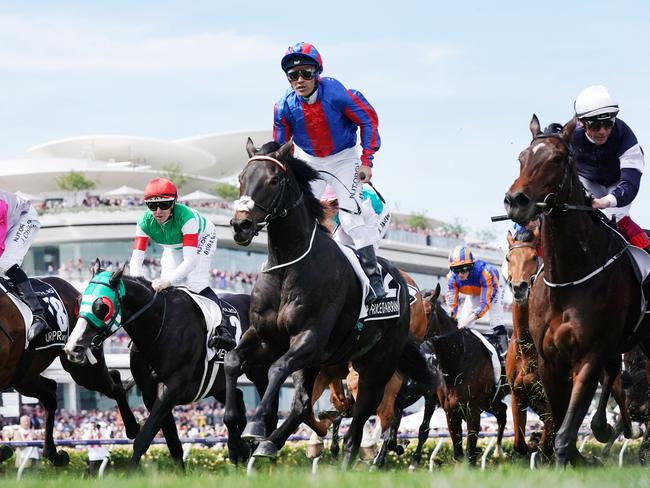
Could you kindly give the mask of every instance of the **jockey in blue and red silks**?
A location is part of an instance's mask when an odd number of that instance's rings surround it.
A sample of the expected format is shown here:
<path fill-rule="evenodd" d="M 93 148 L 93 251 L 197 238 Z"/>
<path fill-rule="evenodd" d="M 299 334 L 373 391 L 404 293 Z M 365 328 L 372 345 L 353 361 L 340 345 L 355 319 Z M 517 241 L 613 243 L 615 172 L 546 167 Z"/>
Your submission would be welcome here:
<path fill-rule="evenodd" d="M 35 293 L 27 276 L 21 267 L 22 263 L 29 248 L 33 242 L 40 227 L 37 213 L 30 202 L 13 193 L 0 191 L 0 275 L 6 275 L 13 283 L 19 293 L 32 311 L 33 317 L 32 325 L 26 323 L 26 332 L 27 340 L 31 341 L 37 336 L 51 330 L 44 317 L 44 311 Z"/>
<path fill-rule="evenodd" d="M 505 355 L 508 347 L 508 339 L 503 308 L 503 298 L 505 290 L 505 283 L 497 268 L 482 260 L 476 260 L 468 246 L 458 245 L 451 251 L 449 258 L 449 265 L 450 271 L 447 276 L 447 289 L 446 302 L 451 318 L 458 318 L 458 327 L 468 327 L 475 321 L 484 316 L 489 310 L 490 316 L 490 324 L 497 337 L 500 355 Z M 466 296 L 462 309 L 459 310 L 460 295 Z"/>
<path fill-rule="evenodd" d="M 629 217 L 631 205 L 639 190 L 644 164 L 644 155 L 635 135 L 628 125 L 617 117 L 619 105 L 609 90 L 601 84 L 584 89 L 577 98 L 574 105 L 576 117 L 580 123 L 574 132 L 571 143 L 573 155 L 581 182 L 593 196 L 592 207 L 601 210 L 609 217 L 615 217 L 619 232 L 632 244 L 650 252 L 650 241 L 644 230 Z"/>
<path fill-rule="evenodd" d="M 378 267 L 374 246 L 376 236 L 366 227 L 362 213 L 362 183 L 369 182 L 372 176 L 373 155 L 380 147 L 380 137 L 378 131 L 378 118 L 376 112 L 360 92 L 346 88 L 338 81 L 329 77 L 321 77 L 323 66 L 322 58 L 313 45 L 302 42 L 288 48 L 280 64 L 291 86 L 274 107 L 274 140 L 283 145 L 293 137 L 294 147 L 294 156 L 305 161 L 320 172 L 323 179 L 312 183 L 313 194 L 319 199 L 328 184 L 332 186 L 338 198 L 341 225 L 354 242 L 364 272 L 368 275 L 373 293 L 368 299 L 368 304 L 386 295 Z M 360 157 L 356 149 L 358 128 L 360 128 L 362 152 Z"/>

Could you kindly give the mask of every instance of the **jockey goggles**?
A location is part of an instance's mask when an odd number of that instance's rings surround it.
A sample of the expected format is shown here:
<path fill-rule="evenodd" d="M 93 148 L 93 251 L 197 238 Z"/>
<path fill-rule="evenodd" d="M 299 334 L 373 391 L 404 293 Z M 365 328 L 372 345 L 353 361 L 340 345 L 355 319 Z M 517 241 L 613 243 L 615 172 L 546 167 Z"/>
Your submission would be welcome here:
<path fill-rule="evenodd" d="M 469 265 L 464 265 L 450 268 L 451 270 L 454 274 L 458 274 L 468 272 L 470 272 L 472 268 L 472 265 L 467 264 Z"/>
<path fill-rule="evenodd" d="M 145 203 L 149 210 L 154 211 L 158 208 L 162 210 L 166 210 L 170 209 L 173 205 L 174 204 L 174 200 L 169 200 L 163 201 L 165 200 L 161 201 L 151 201 L 145 202 Z"/>
<path fill-rule="evenodd" d="M 610 129 L 614 126 L 615 122 L 615 118 L 610 118 L 606 119 L 584 119 L 583 122 L 586 128 L 590 130 L 596 131 L 603 127 L 606 129 Z"/>
<path fill-rule="evenodd" d="M 316 69 L 306 68 L 304 69 L 297 69 L 291 70 L 286 72 L 287 78 L 291 81 L 298 81 L 299 77 L 301 77 L 305 80 L 311 80 L 315 78 L 316 74 Z"/>

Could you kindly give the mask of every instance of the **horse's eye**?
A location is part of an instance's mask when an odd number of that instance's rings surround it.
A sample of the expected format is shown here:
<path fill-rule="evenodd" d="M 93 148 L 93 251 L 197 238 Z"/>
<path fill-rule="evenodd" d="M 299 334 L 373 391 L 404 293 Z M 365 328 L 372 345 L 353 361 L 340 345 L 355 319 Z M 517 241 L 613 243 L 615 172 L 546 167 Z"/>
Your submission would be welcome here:
<path fill-rule="evenodd" d="M 279 177 L 276 175 L 271 178 L 270 183 L 273 185 L 277 185 L 279 182 Z"/>

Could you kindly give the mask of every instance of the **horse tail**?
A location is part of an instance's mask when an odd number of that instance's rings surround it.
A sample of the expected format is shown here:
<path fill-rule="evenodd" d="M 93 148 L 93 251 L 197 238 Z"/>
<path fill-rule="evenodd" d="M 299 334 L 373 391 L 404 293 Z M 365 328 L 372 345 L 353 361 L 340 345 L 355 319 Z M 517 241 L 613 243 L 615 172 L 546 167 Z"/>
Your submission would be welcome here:
<path fill-rule="evenodd" d="M 437 381 L 436 377 L 430 369 L 425 357 L 421 351 L 418 343 L 415 337 L 409 334 L 401 355 L 398 361 L 397 370 L 408 377 L 417 382 L 435 389 L 437 386 Z"/>

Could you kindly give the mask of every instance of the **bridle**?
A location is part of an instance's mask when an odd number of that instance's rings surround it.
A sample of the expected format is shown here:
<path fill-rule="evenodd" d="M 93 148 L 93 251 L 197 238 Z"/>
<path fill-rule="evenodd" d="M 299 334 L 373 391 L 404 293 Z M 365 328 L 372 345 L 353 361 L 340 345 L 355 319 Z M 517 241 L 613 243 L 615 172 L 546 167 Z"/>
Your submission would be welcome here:
<path fill-rule="evenodd" d="M 301 204 L 303 200 L 303 194 L 300 188 L 296 188 L 289 176 L 286 166 L 275 158 L 265 155 L 258 155 L 250 158 L 246 163 L 245 168 L 252 162 L 257 161 L 271 161 L 280 168 L 278 189 L 271 202 L 267 207 L 253 201 L 253 206 L 258 208 L 264 212 L 265 216 L 262 223 L 257 223 L 256 235 L 273 221 L 277 219 L 286 217 L 289 211 Z M 281 207 L 283 201 L 288 189 L 290 195 L 292 190 L 297 190 L 298 196 L 289 206 Z M 235 207 L 240 200 L 237 201 Z"/>

